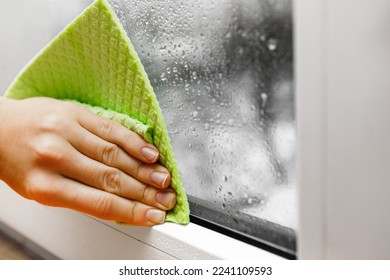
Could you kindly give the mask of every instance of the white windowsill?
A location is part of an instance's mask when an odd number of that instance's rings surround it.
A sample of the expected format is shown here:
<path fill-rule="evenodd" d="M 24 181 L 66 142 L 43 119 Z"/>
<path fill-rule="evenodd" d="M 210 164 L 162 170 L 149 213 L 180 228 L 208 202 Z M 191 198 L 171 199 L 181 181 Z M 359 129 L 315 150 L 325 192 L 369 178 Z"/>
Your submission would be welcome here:
<path fill-rule="evenodd" d="M 20 197 L 1 183 L 0 188 L 0 222 L 6 225 L 50 253 L 62 259 L 283 259 L 269 252 L 192 223 L 186 226 L 168 223 L 150 228 L 119 225 L 113 222 L 102 221 L 70 210 L 47 207 Z"/>

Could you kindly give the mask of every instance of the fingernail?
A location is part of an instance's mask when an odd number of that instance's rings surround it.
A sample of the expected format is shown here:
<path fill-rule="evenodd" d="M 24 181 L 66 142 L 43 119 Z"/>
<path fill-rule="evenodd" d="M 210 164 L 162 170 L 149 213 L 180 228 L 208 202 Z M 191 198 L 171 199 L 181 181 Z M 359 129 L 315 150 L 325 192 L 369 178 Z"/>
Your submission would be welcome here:
<path fill-rule="evenodd" d="M 143 147 L 141 150 L 142 155 L 147 159 L 152 162 L 155 162 L 157 160 L 159 153 L 154 149 L 147 147 Z"/>
<path fill-rule="evenodd" d="M 159 186 L 165 187 L 165 184 L 168 177 L 168 174 L 166 173 L 155 171 L 151 173 L 150 177 L 153 182 Z"/>
<path fill-rule="evenodd" d="M 160 210 L 154 209 L 149 209 L 146 214 L 146 218 L 151 222 L 156 224 L 160 224 L 164 222 L 165 218 L 165 212 Z"/>
<path fill-rule="evenodd" d="M 175 201 L 175 194 L 172 192 L 158 192 L 156 195 L 156 200 L 161 204 L 170 209 Z"/>

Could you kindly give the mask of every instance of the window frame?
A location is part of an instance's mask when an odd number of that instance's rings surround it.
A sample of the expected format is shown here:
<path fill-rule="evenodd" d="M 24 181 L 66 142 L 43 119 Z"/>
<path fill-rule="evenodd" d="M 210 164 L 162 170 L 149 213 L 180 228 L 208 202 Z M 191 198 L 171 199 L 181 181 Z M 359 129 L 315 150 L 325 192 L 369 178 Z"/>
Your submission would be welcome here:
<path fill-rule="evenodd" d="M 186 226 L 170 223 L 152 227 L 141 227 L 120 225 L 114 222 L 100 220 L 72 210 L 48 207 L 26 200 L 1 183 L 0 194 L 0 203 L 2 210 L 0 214 L 0 230 L 11 232 L 17 232 L 19 241 L 32 247 L 39 248 L 60 259 L 238 259 L 283 259 L 283 257 L 265 250 L 212 230 L 192 222 Z M 24 217 L 20 219 L 14 217 Z"/>
<path fill-rule="evenodd" d="M 388 165 L 390 158 L 390 128 L 388 124 L 390 117 L 389 103 L 390 43 L 388 32 L 390 25 L 388 18 L 390 3 L 385 0 L 368 1 L 364 0 L 329 1 L 315 0 L 294 1 L 295 49 L 296 65 L 295 63 L 298 132 L 299 222 L 298 259 L 390 259 L 389 235 L 390 231 L 390 220 L 386 217 L 390 210 L 388 199 L 390 195 L 390 175 Z"/>

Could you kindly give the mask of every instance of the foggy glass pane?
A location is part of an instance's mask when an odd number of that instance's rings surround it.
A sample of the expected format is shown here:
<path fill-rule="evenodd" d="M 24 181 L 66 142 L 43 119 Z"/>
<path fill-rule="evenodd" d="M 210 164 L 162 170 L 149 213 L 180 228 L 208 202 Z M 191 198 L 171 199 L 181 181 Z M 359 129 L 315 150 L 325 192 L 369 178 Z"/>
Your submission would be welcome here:
<path fill-rule="evenodd" d="M 295 154 L 296 142 L 294 106 L 292 44 L 292 5 L 290 0 L 185 0 L 181 1 L 135 0 L 111 0 L 112 4 L 142 61 L 157 95 L 165 117 L 176 157 L 180 168 L 184 185 L 190 198 L 192 213 L 201 217 L 255 236 L 259 232 L 257 225 L 274 225 L 275 231 L 284 231 L 290 244 L 297 225 Z M 278 244 L 292 249 L 295 245 Z M 277 236 L 270 241 L 278 243 Z"/>

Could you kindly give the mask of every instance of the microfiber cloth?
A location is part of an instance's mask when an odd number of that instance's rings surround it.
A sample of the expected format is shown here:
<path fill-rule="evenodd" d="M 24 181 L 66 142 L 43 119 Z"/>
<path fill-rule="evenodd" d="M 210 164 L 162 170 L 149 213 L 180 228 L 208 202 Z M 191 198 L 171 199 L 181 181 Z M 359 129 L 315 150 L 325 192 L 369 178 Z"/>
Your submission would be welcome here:
<path fill-rule="evenodd" d="M 10 98 L 20 99 L 37 96 L 45 96 L 60 99 L 73 100 L 83 104 L 92 111 L 102 116 L 116 121 L 144 137 L 147 141 L 154 144 L 160 150 L 160 163 L 166 167 L 172 174 L 171 186 L 177 192 L 177 205 L 167 213 L 166 221 L 187 224 L 189 220 L 189 206 L 172 148 L 164 119 L 155 94 L 146 73 L 132 44 L 110 5 L 106 0 L 97 0 L 72 22 L 37 55 L 22 71 L 11 84 L 5 95 Z"/>

